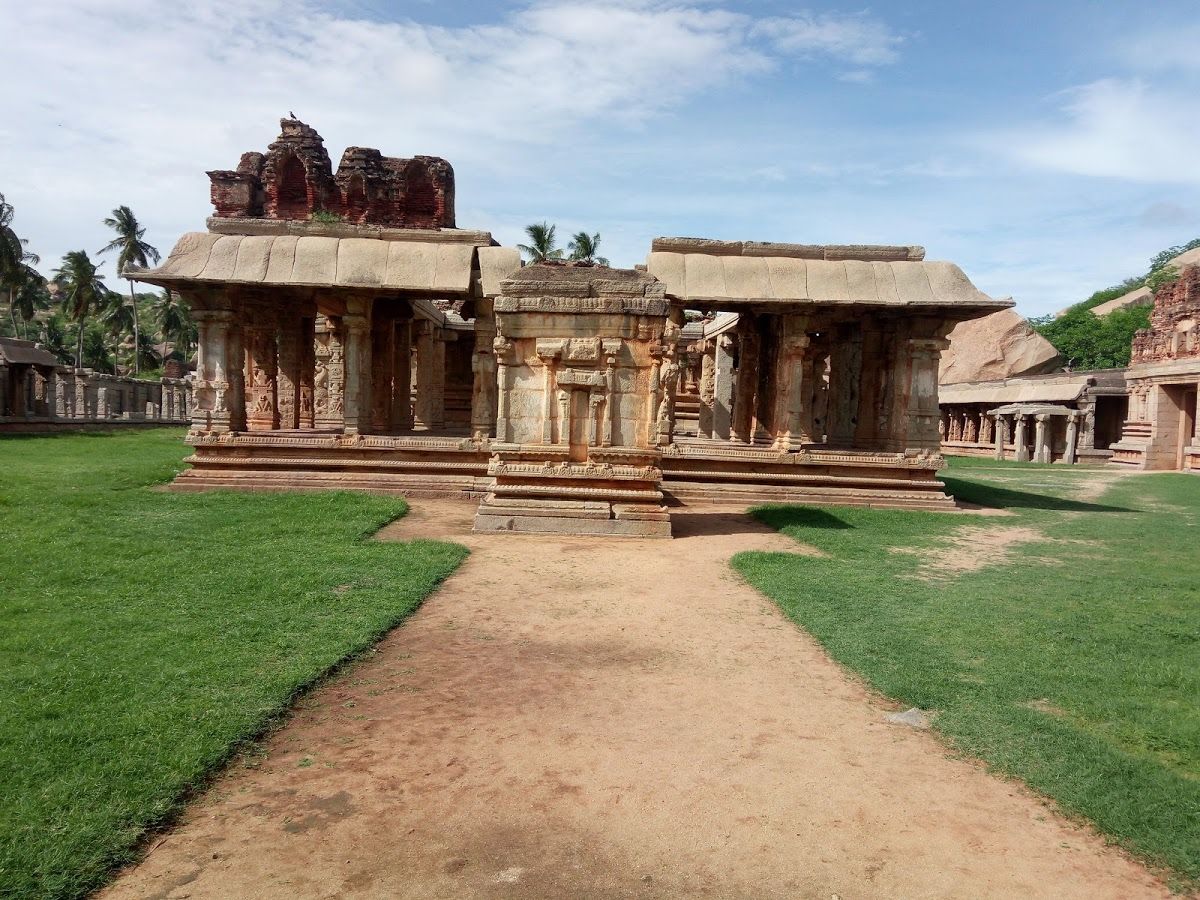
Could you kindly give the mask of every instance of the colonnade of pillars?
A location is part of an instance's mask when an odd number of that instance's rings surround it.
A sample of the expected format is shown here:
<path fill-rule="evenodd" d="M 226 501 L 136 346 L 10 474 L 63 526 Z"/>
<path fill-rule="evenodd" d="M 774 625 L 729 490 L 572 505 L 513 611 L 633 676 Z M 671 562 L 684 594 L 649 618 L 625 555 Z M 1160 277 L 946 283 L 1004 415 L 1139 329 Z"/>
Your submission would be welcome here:
<path fill-rule="evenodd" d="M 947 345 L 935 324 L 918 321 L 848 322 L 819 325 L 804 315 L 742 314 L 735 329 L 703 342 L 701 348 L 699 436 L 792 451 L 806 446 L 892 451 L 907 450 L 937 450 L 938 444 L 937 370 L 941 352 Z"/>
<path fill-rule="evenodd" d="M 237 309 L 211 309 L 193 300 L 193 315 L 200 333 L 193 428 L 215 431 L 340 431 L 346 433 L 392 433 L 418 428 L 439 429 L 446 425 L 446 342 L 457 337 L 429 320 L 415 319 L 407 303 L 394 300 L 383 303 L 367 298 L 346 298 L 339 314 L 320 314 L 315 302 L 250 302 Z"/>
<path fill-rule="evenodd" d="M 175 422 L 187 418 L 191 395 L 190 385 L 182 379 L 162 379 L 154 381 L 75 370 L 65 367 L 0 365 L 0 419 L 15 420 L 81 421 L 162 421 Z"/>

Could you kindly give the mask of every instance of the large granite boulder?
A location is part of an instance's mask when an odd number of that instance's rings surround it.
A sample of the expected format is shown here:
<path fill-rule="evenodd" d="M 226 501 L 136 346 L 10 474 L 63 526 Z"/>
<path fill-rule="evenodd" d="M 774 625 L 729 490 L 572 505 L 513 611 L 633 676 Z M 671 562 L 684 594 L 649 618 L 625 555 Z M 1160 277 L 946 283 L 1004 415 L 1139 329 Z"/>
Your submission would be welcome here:
<path fill-rule="evenodd" d="M 1002 379 L 1017 376 L 1049 373 L 1057 368 L 1062 360 L 1053 346 L 1030 327 L 1024 317 L 1009 308 L 980 318 L 961 322 L 951 331 L 949 348 L 942 353 L 939 371 L 940 384 Z"/>

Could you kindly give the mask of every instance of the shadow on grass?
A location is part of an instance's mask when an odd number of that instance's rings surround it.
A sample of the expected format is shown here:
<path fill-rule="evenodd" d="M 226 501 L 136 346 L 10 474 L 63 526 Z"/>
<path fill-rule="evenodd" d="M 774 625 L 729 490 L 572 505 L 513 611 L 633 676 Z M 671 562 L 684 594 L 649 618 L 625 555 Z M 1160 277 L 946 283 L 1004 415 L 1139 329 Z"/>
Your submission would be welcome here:
<path fill-rule="evenodd" d="M 824 509 L 802 506 L 764 506 L 751 509 L 751 515 L 760 522 L 776 530 L 792 527 L 838 530 L 853 529 L 853 525 Z"/>
<path fill-rule="evenodd" d="M 961 502 L 999 509 L 1031 509 L 1085 512 L 1135 512 L 1128 508 L 1073 500 L 1053 495 L 1014 490 L 971 481 L 963 481 L 946 475 L 943 480 L 949 493 Z"/>

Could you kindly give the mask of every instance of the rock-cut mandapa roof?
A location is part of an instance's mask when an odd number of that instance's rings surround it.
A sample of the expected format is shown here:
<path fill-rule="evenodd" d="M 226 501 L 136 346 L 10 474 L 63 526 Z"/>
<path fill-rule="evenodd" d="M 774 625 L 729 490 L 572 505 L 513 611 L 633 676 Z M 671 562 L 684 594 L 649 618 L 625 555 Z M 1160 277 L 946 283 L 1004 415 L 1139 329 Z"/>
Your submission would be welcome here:
<path fill-rule="evenodd" d="M 697 308 L 787 305 L 807 306 L 836 305 L 902 308 L 928 308 L 962 313 L 967 318 L 1013 305 L 1010 299 L 994 299 L 976 288 L 958 266 L 948 262 L 925 262 L 923 247 L 773 244 L 748 242 L 728 242 L 683 238 L 658 238 L 653 242 L 646 269 L 665 283 L 667 295 Z"/>
<path fill-rule="evenodd" d="M 162 266 L 154 269 L 127 268 L 123 274 L 138 280 L 176 289 L 187 285 L 232 284 L 271 287 L 341 287 L 372 291 L 411 291 L 495 295 L 500 281 L 521 265 L 516 249 L 496 247 L 487 233 L 443 230 L 386 230 L 337 226 L 328 229 L 306 228 L 270 229 L 276 233 L 236 233 L 196 232 L 183 234 Z"/>

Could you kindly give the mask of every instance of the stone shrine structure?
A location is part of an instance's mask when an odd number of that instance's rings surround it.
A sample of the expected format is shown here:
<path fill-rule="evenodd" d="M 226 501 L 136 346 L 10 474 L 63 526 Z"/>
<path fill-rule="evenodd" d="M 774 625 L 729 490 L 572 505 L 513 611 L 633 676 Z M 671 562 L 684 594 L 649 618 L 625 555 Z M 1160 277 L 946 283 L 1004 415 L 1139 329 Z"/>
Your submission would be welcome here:
<path fill-rule="evenodd" d="M 670 437 L 669 405 L 677 379 L 678 326 L 668 321 L 668 307 L 660 281 L 641 272 L 588 266 L 541 264 L 520 269 L 503 282 L 494 306 L 498 394 L 495 433 L 488 473 L 494 480 L 475 518 L 475 531 L 539 531 L 671 537 L 670 522 L 661 491 L 660 444 Z"/>
<path fill-rule="evenodd" d="M 1160 288 L 1155 297 L 1149 328 L 1138 331 L 1134 338 L 1130 365 L 1126 372 L 1130 395 L 1128 414 L 1120 442 L 1113 446 L 1113 463 L 1148 470 L 1169 470 L 1200 471 L 1200 435 L 1197 430 L 1200 377 L 1200 265 L 1192 264 L 1183 269 L 1178 280 Z"/>
<path fill-rule="evenodd" d="M 1127 406 L 1127 391 L 1124 369 L 1107 369 L 941 385 L 939 431 L 943 452 L 956 455 L 983 456 L 1021 461 L 1079 463 L 1106 463 L 1112 455 L 1111 446 L 1119 440 Z"/>
<path fill-rule="evenodd" d="M 681 436 L 663 451 L 664 489 L 677 501 L 862 503 L 944 508 L 953 506 L 935 475 L 941 464 L 938 430 L 938 364 L 949 330 L 958 322 L 1010 306 L 977 290 L 956 265 L 926 261 L 920 247 L 813 245 L 661 238 L 654 240 L 646 269 L 664 282 L 671 305 L 708 313 L 713 317 L 689 350 L 698 360 L 699 427 L 695 438 Z"/>
<path fill-rule="evenodd" d="M 950 509 L 939 470 L 938 362 L 952 326 L 1012 305 L 979 292 L 952 263 L 925 261 L 922 247 L 805 245 L 656 238 L 643 271 L 563 264 L 522 267 L 517 251 L 499 247 L 488 232 L 454 228 L 452 169 L 433 156 L 394 161 L 364 147 L 347 150 L 335 175 L 317 132 L 290 118 L 265 154 L 244 154 L 236 170 L 210 172 L 215 213 L 205 230 L 184 235 L 160 268 L 122 273 L 176 291 L 190 304 L 200 332 L 188 469 L 175 482 L 176 489 L 347 487 L 404 494 L 482 497 L 477 529 L 667 535 L 669 507 L 694 502 L 824 502 Z"/>

